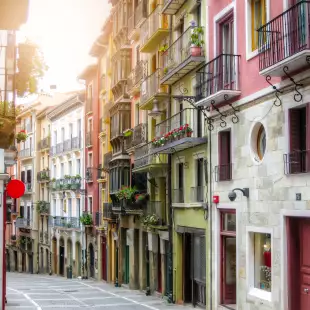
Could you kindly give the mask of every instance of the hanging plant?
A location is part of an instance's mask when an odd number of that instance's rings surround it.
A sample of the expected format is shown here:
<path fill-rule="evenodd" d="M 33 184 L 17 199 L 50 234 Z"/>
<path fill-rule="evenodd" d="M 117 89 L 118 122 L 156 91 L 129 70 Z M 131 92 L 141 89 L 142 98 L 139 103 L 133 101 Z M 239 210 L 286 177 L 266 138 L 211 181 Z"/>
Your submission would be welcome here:
<path fill-rule="evenodd" d="M 24 142 L 25 142 L 28 136 L 27 135 L 25 130 L 22 130 L 16 134 L 16 139 L 17 143 Z"/>
<path fill-rule="evenodd" d="M 92 225 L 93 221 L 92 216 L 88 213 L 84 213 L 80 218 L 80 222 L 85 226 L 89 226 Z"/>

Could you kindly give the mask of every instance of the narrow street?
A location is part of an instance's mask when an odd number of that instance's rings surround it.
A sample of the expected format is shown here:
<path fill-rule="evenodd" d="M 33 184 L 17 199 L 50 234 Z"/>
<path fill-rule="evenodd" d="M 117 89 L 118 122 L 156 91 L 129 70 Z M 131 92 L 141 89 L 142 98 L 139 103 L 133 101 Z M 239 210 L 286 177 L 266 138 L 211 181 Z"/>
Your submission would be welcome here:
<path fill-rule="evenodd" d="M 142 310 L 151 309 L 149 310 L 177 309 L 184 310 L 193 309 L 192 307 L 169 305 L 165 300 L 152 296 L 145 296 L 145 294 L 139 291 L 130 290 L 122 288 L 116 288 L 112 285 L 91 280 L 71 280 L 54 276 L 46 276 L 15 273 L 7 273 L 7 298 L 8 302 L 6 308 L 10 310 L 17 309 L 55 309 L 60 308 L 73 309 L 82 308 L 111 309 L 109 308 L 124 310 Z"/>

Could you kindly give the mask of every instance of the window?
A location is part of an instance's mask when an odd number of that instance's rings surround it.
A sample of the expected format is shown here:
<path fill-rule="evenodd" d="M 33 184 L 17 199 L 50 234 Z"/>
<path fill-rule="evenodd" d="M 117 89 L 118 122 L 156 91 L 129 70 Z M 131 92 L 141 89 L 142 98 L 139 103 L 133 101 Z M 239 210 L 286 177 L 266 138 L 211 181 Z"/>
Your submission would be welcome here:
<path fill-rule="evenodd" d="M 81 216 L 80 202 L 80 198 L 76 198 L 76 210 L 78 218 Z"/>
<path fill-rule="evenodd" d="M 93 165 L 93 154 L 92 153 L 88 153 L 88 167 L 92 167 Z"/>
<path fill-rule="evenodd" d="M 176 187 L 175 191 L 174 202 L 177 203 L 184 203 L 184 163 L 178 163 L 176 167 L 177 171 Z"/>
<path fill-rule="evenodd" d="M 70 198 L 68 198 L 68 217 L 72 217 L 72 199 Z"/>
<path fill-rule="evenodd" d="M 265 129 L 263 125 L 261 125 L 258 132 L 257 141 L 257 151 L 259 159 L 262 160 L 266 150 L 266 134 Z"/>
<path fill-rule="evenodd" d="M 139 104 L 136 104 L 135 107 L 135 124 L 136 126 L 139 125 L 139 116 L 140 112 L 139 108 Z"/>
<path fill-rule="evenodd" d="M 260 289 L 270 292 L 271 290 L 271 234 L 255 233 L 253 238 L 254 240 L 254 287 Z"/>
<path fill-rule="evenodd" d="M 91 213 L 92 213 L 93 209 L 93 201 L 92 197 L 88 197 L 88 212 Z"/>
<path fill-rule="evenodd" d="M 219 164 L 216 171 L 217 180 L 222 181 L 231 180 L 232 177 L 231 174 L 231 134 L 230 130 L 226 130 L 228 131 L 223 131 L 219 132 Z"/>
<path fill-rule="evenodd" d="M 236 304 L 236 216 L 235 211 L 230 211 L 222 211 L 220 215 L 221 222 L 220 225 L 221 251 L 222 255 L 221 268 L 221 304 L 227 305 L 231 305 Z"/>
<path fill-rule="evenodd" d="M 73 125 L 71 122 L 69 125 L 69 138 L 71 139 L 73 136 Z"/>
<path fill-rule="evenodd" d="M 25 175 L 25 171 L 21 171 L 21 181 L 24 183 L 26 183 Z"/>
<path fill-rule="evenodd" d="M 251 0 L 251 31 L 252 47 L 252 51 L 255 51 L 258 47 L 258 34 L 257 29 L 258 29 L 263 25 L 266 23 L 266 0 Z"/>
<path fill-rule="evenodd" d="M 203 158 L 198 158 L 200 159 L 196 160 L 196 175 L 197 179 L 196 182 L 197 187 L 196 188 L 196 192 L 195 201 L 199 202 L 203 202 L 204 200 L 204 196 L 203 198 L 204 192 L 204 163 Z"/>
<path fill-rule="evenodd" d="M 63 178 L 65 174 L 64 171 L 64 163 L 61 163 L 61 176 L 59 177 Z"/>
<path fill-rule="evenodd" d="M 72 173 L 72 161 L 69 161 L 68 164 L 68 175 L 70 175 L 71 177 Z"/>
<path fill-rule="evenodd" d="M 76 159 L 76 174 L 80 174 L 81 168 L 81 160 L 80 159 Z"/>
<path fill-rule="evenodd" d="M 32 183 L 32 170 L 27 170 L 27 178 L 26 183 Z"/>

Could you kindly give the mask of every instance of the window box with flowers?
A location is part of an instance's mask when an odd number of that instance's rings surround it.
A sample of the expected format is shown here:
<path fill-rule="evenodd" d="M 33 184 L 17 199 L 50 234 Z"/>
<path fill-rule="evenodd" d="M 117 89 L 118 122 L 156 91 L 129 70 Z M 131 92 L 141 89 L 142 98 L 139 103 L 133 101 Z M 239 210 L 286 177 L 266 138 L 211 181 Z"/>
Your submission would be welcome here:
<path fill-rule="evenodd" d="M 25 142 L 28 136 L 27 135 L 25 130 L 19 130 L 21 131 L 16 134 L 16 139 L 17 143 L 24 142 Z"/>

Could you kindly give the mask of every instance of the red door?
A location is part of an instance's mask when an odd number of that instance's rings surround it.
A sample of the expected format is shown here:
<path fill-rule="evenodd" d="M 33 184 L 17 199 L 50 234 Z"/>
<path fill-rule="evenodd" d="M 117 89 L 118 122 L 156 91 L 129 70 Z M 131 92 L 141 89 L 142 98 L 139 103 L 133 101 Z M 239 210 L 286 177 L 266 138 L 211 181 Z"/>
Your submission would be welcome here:
<path fill-rule="evenodd" d="M 104 237 L 102 237 L 102 276 L 103 280 L 107 281 L 107 267 L 106 269 L 107 264 L 106 249 L 106 238 Z"/>
<path fill-rule="evenodd" d="M 300 300 L 301 305 L 300 310 L 306 310 L 310 309 L 310 220 L 302 220 L 300 223 L 300 280 L 300 292 L 301 296 Z"/>

